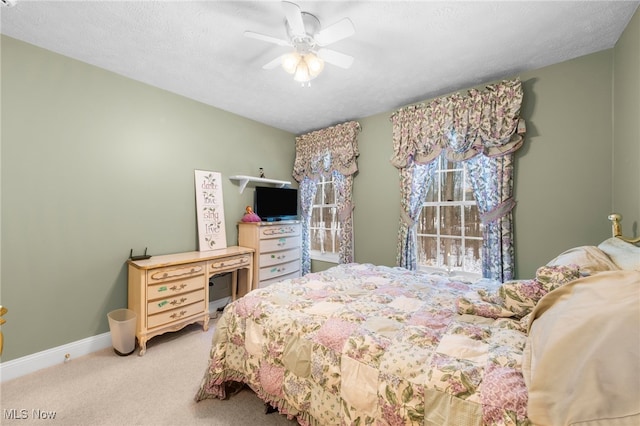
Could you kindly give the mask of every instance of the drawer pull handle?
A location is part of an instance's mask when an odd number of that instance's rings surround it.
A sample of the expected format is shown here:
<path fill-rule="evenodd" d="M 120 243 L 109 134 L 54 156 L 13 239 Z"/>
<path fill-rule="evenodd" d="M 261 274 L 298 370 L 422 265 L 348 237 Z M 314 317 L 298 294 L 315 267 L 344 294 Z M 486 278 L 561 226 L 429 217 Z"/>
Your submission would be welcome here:
<path fill-rule="evenodd" d="M 176 299 L 172 300 L 170 303 L 171 305 L 178 306 L 182 304 L 187 301 L 187 298 L 182 297 L 179 301 Z"/>
<path fill-rule="evenodd" d="M 275 267 L 271 269 L 271 272 L 280 272 L 285 271 L 286 268 L 284 267 L 279 267 L 281 268 Z"/>
<path fill-rule="evenodd" d="M 293 233 L 296 231 L 294 227 L 288 227 L 282 226 L 284 227 L 280 227 L 273 229 L 268 229 L 264 230 L 263 235 L 268 236 L 283 234 L 288 233 Z"/>
<path fill-rule="evenodd" d="M 244 265 L 249 263 L 249 258 L 247 257 L 243 257 L 241 258 L 231 259 L 231 260 L 223 262 L 216 263 L 212 263 L 211 265 L 211 269 L 214 270 L 227 267 L 231 267 L 239 265 Z"/>
<path fill-rule="evenodd" d="M 179 291 L 183 289 L 187 286 L 185 283 L 181 283 L 180 286 L 177 286 L 175 285 L 169 288 L 173 291 Z"/>
<path fill-rule="evenodd" d="M 202 272 L 202 267 L 194 267 L 189 270 L 181 269 L 170 271 L 160 272 L 153 274 L 151 278 L 155 280 L 161 279 L 175 278 L 186 275 L 191 275 Z"/>
<path fill-rule="evenodd" d="M 170 316 L 173 319 L 179 318 L 184 316 L 185 315 L 187 311 L 183 310 L 178 313 L 175 313 Z"/>

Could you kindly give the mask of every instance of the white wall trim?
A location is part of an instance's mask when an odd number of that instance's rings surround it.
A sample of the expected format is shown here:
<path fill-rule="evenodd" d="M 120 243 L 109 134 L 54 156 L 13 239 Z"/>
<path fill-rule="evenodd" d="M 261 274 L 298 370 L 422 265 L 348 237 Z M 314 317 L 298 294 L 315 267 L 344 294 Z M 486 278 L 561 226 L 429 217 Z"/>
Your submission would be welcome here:
<path fill-rule="evenodd" d="M 112 346 L 111 335 L 110 331 L 94 336 L 93 336 L 64 345 L 49 349 L 5 362 L 0 362 L 0 382 L 4 382 L 16 378 L 35 372 L 39 370 L 63 363 L 68 361 Z M 218 308 L 222 308 L 232 301 L 230 297 L 225 298 L 211 301 L 209 305 L 209 311 L 212 315 L 216 314 Z"/>
<path fill-rule="evenodd" d="M 9 361 L 0 363 L 0 382 L 4 382 L 42 369 L 66 362 L 67 361 L 108 347 L 112 345 L 110 332 L 90 337 L 77 341 Z M 65 358 L 68 353 L 69 357 Z"/>

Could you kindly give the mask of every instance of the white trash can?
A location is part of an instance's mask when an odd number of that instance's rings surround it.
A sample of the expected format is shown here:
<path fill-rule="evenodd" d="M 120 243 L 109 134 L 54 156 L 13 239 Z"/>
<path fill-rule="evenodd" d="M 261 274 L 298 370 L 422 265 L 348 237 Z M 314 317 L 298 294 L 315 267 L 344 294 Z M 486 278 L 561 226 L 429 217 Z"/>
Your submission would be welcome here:
<path fill-rule="evenodd" d="M 135 348 L 135 342 L 136 338 L 135 334 L 136 328 L 136 314 L 134 311 L 127 309 L 118 309 L 108 313 L 108 318 L 112 342 L 113 347 L 116 354 L 122 356 L 127 356 L 134 352 Z"/>

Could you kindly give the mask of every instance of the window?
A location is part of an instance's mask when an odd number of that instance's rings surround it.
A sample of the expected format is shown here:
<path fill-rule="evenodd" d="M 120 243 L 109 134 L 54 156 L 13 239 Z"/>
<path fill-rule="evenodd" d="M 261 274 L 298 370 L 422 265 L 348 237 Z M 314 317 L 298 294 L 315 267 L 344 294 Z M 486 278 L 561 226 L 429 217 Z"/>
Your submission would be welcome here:
<path fill-rule="evenodd" d="M 317 183 L 316 193 L 312 208 L 310 226 L 310 255 L 311 259 L 337 263 L 339 260 L 339 256 L 341 225 L 338 219 L 336 199 L 337 197 L 333 174 L 331 178 L 322 177 Z"/>
<path fill-rule="evenodd" d="M 437 159 L 438 165 L 420 215 L 417 226 L 418 265 L 419 269 L 432 269 L 461 272 L 479 276 L 482 274 L 482 263 L 481 259 L 483 239 L 483 232 L 478 210 L 469 181 L 465 162 L 451 162 L 442 155 Z"/>

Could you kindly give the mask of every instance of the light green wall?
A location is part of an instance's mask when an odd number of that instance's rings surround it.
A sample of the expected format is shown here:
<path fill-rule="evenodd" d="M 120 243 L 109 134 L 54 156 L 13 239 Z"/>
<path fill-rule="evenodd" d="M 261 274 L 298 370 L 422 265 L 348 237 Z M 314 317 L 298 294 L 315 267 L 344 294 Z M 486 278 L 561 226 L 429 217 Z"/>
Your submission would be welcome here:
<path fill-rule="evenodd" d="M 516 154 L 516 177 L 515 196 L 518 204 L 515 210 L 515 239 L 517 276 L 523 278 L 533 277 L 536 269 L 567 249 L 576 246 L 597 244 L 611 235 L 607 216 L 611 210 L 611 148 L 612 134 L 611 109 L 612 49 L 522 75 L 525 91 L 522 113 L 528 125 L 526 144 L 520 153 Z"/>
<path fill-rule="evenodd" d="M 193 250 L 197 247 L 193 181 L 193 169 L 216 170 L 224 175 L 251 174 L 263 166 L 269 177 L 291 181 L 295 136 L 2 36 L 1 257 L 1 303 L 10 309 L 5 326 L 5 361 L 108 331 L 106 313 L 126 305 L 126 259 L 131 248 L 156 254 Z M 515 226 L 518 276 L 531 277 L 537 267 L 568 247 L 601 242 L 611 232 L 606 216 L 614 207 L 625 216 L 622 227 L 628 234 L 640 219 L 638 187 L 638 132 L 640 95 L 638 88 L 639 12 L 615 48 L 520 75 L 524 85 L 523 115 L 529 125 L 525 145 L 517 154 Z M 359 136 L 359 171 L 354 182 L 355 261 L 395 266 L 399 205 L 398 173 L 391 165 L 391 111 L 358 120 L 363 128 Z M 236 244 L 236 223 L 252 196 L 250 189 L 240 196 L 236 185 L 224 179 L 227 244 Z M 314 262 L 314 270 L 325 269 L 328 264 Z"/>
<path fill-rule="evenodd" d="M 640 125 L 640 9 L 638 9 L 616 45 L 614 56 L 614 111 L 613 120 L 614 124 L 613 169 L 613 210 L 623 215 L 622 225 L 623 235 L 636 237 L 640 236 Z"/>
<path fill-rule="evenodd" d="M 227 245 L 237 245 L 236 223 L 252 200 L 253 191 L 248 188 L 241 196 L 237 185 L 225 177 L 236 174 L 256 175 L 261 166 L 270 178 L 289 180 L 295 153 L 294 134 L 281 131 L 3 36 L 2 41 L 2 165 L 1 303 L 9 309 L 3 331 L 5 338 L 3 362 L 108 331 L 107 312 L 127 305 L 126 260 L 132 247 L 138 255 L 147 247 L 151 255 L 197 250 L 197 229 L 195 207 L 194 168 L 222 172 Z"/>

